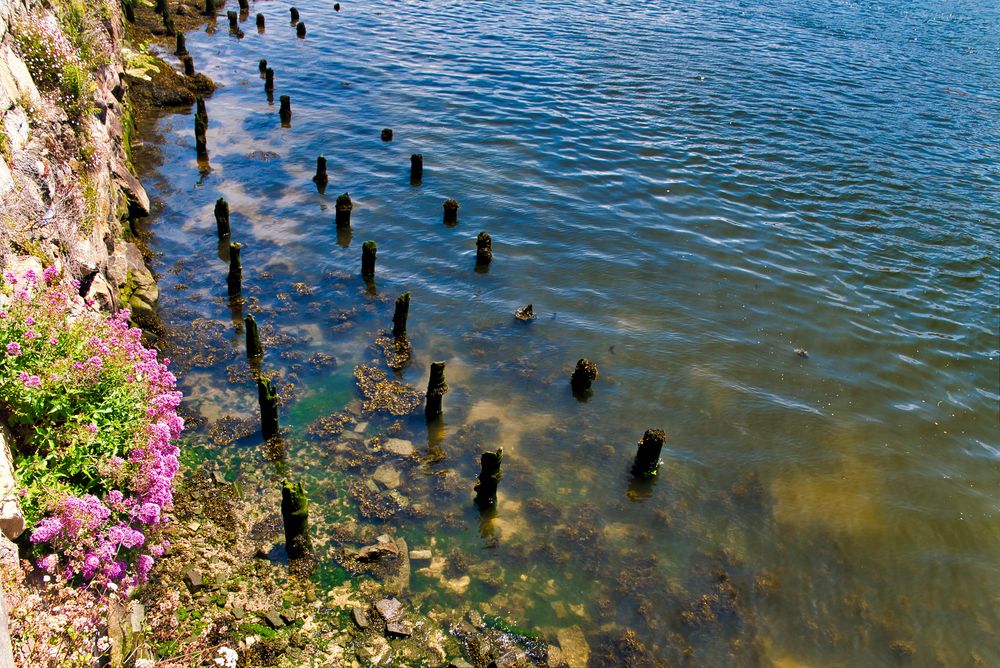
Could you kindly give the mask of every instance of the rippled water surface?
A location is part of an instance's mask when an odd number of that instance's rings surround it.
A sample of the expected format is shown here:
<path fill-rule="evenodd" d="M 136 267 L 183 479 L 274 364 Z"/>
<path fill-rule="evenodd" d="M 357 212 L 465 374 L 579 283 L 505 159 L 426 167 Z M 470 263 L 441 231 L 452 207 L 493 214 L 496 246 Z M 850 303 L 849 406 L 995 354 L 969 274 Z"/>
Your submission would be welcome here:
<path fill-rule="evenodd" d="M 400 420 L 398 436 L 417 445 L 414 458 L 385 458 L 402 475 L 399 490 L 418 509 L 384 520 L 416 545 L 465 554 L 472 565 L 498 574 L 455 592 L 436 576 L 415 574 L 410 586 L 431 606 L 482 609 L 545 632 L 579 624 L 593 646 L 614 630 L 630 627 L 658 662 L 673 664 L 689 651 L 694 665 L 854 666 L 863 665 L 1000 666 L 1000 415 L 1000 262 L 1000 10 L 993 2 L 607 2 L 344 2 L 339 14 L 326 2 L 298 3 L 309 36 L 296 40 L 284 3 L 258 2 L 269 26 L 238 41 L 219 25 L 187 39 L 196 65 L 223 87 L 208 101 L 210 171 L 198 170 L 190 115 L 166 116 L 145 132 L 162 134 L 162 160 L 144 178 L 157 205 L 150 224 L 160 261 L 162 317 L 175 330 L 217 321 L 214 356 L 182 374 L 189 407 L 209 420 L 252 415 L 257 401 L 228 303 L 212 208 L 219 195 L 232 205 L 233 239 L 243 243 L 245 312 L 288 336 L 271 344 L 262 366 L 296 387 L 281 412 L 287 448 L 283 465 L 264 462 L 258 434 L 217 452 L 221 460 L 305 479 L 319 529 L 357 513 L 349 482 L 371 476 L 370 467 L 345 464 L 350 440 L 317 441 L 305 431 L 316 418 L 343 410 L 355 396 L 353 367 L 380 358 L 371 341 L 390 324 L 393 298 L 410 290 L 413 360 L 399 378 L 422 390 L 432 359 L 448 362 L 444 422 L 426 427 L 422 414 Z M 506 452 L 497 517 L 481 519 L 470 500 L 480 452 L 499 446 Z M 658 481 L 632 485 L 628 471 L 640 435 L 655 426 L 670 434 Z M 596 361 L 601 372 L 589 401 L 574 400 L 567 379 L 580 356 Z M 260 57 L 275 69 L 276 95 L 291 96 L 292 127 L 283 128 L 257 74 Z M 378 241 L 377 275 L 372 289 L 358 276 L 362 240 Z M 351 236 L 336 233 L 332 203 L 345 190 L 354 200 Z M 475 272 L 475 237 L 483 229 L 493 236 L 494 261 L 487 272 Z M 319 154 L 329 159 L 330 186 L 320 195 L 310 179 Z M 425 156 L 423 185 L 409 185 L 409 154 Z M 460 201 L 458 226 L 442 225 L 444 199 Z M 539 316 L 530 325 L 513 320 L 512 311 L 530 302 Z M 307 364 L 316 351 L 335 355 L 336 367 Z M 375 415 L 366 438 L 393 422 Z M 393 142 L 379 141 L 382 127 L 394 129 Z"/>

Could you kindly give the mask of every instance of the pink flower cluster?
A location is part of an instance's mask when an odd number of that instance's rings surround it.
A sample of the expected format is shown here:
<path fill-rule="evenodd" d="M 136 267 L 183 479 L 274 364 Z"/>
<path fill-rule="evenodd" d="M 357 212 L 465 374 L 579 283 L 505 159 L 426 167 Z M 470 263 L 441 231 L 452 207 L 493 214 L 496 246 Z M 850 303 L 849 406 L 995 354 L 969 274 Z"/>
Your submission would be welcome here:
<path fill-rule="evenodd" d="M 69 382 L 82 386 L 112 382 L 136 399 L 129 410 L 135 415 L 113 417 L 129 425 L 132 446 L 125 460 L 109 453 L 94 466 L 105 480 L 103 499 L 92 493 L 64 494 L 48 503 L 48 513 L 32 529 L 31 542 L 47 545 L 51 552 L 38 565 L 67 579 L 77 576 L 99 584 L 122 580 L 143 581 L 166 544 L 154 539 L 173 505 L 172 484 L 179 467 L 179 449 L 174 443 L 185 426 L 176 412 L 182 397 L 176 389 L 176 377 L 167 369 L 168 360 L 159 360 L 156 351 L 142 346 L 140 330 L 129 326 L 129 311 L 123 310 L 106 318 L 94 312 L 82 310 L 79 298 L 61 291 L 58 285 L 42 285 L 30 271 L 19 284 L 14 276 L 5 276 L 0 285 L 15 288 L 7 319 L 0 321 L 0 346 L 6 345 L 7 358 L 0 354 L 0 403 L 31 400 L 30 391 L 45 391 L 47 382 L 56 393 Z M 52 369 L 55 380 L 42 380 L 30 365 L 17 370 L 10 365 L 33 363 Z M 51 337 L 70 356 L 64 361 L 41 359 L 41 355 L 53 355 Z M 104 430 L 89 419 L 78 427 L 91 440 Z M 45 330 L 45 336 L 36 340 L 25 336 L 28 327 Z M 45 270 L 45 283 L 54 283 L 58 276 L 54 271 Z M 17 392 L 8 392 L 12 381 L 21 383 Z"/>

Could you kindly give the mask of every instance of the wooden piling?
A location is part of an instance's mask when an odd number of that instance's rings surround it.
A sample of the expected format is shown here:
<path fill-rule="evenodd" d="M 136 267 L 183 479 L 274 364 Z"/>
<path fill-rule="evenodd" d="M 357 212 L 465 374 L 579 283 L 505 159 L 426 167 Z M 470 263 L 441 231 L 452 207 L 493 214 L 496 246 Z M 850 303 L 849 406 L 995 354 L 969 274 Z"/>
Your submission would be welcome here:
<path fill-rule="evenodd" d="M 453 199 L 447 199 L 443 204 L 443 222 L 447 225 L 455 225 L 458 223 L 458 219 L 457 215 L 459 207 L 459 203 Z"/>
<path fill-rule="evenodd" d="M 217 229 L 218 237 L 220 241 L 227 239 L 230 235 L 230 211 L 228 203 L 223 197 L 219 197 L 215 205 L 214 213 L 217 224 Z"/>
<path fill-rule="evenodd" d="M 240 10 L 243 11 L 249 11 L 249 1 L 247 0 L 238 0 L 238 5 Z"/>
<path fill-rule="evenodd" d="M 194 121 L 194 125 L 196 145 L 196 154 L 199 159 L 207 159 L 208 155 L 207 148 L 207 128 L 208 122 L 206 117 L 196 114 Z"/>
<path fill-rule="evenodd" d="M 328 182 L 327 165 L 326 157 L 320 156 L 317 159 L 316 173 L 312 180 L 316 183 L 324 185 Z"/>
<path fill-rule="evenodd" d="M 277 392 L 273 383 L 270 379 L 263 377 L 257 377 L 258 398 L 261 415 L 261 424 L 262 434 L 265 441 L 269 440 L 279 434 L 279 429 L 277 403 Z"/>
<path fill-rule="evenodd" d="M 367 240 L 362 245 L 362 251 L 361 274 L 365 279 L 374 279 L 377 248 L 375 240 Z"/>
<path fill-rule="evenodd" d="M 391 142 L 393 138 L 393 130 L 389 128 L 384 128 L 381 132 L 380 137 L 383 142 Z"/>
<path fill-rule="evenodd" d="M 208 119 L 207 108 L 206 103 L 203 97 L 196 97 L 196 116 L 202 117 L 207 123 Z"/>
<path fill-rule="evenodd" d="M 178 32 L 175 37 L 176 44 L 174 54 L 178 56 L 189 55 L 186 46 L 186 39 L 184 33 Z"/>
<path fill-rule="evenodd" d="M 306 27 L 304 22 L 299 22 L 296 26 L 296 34 L 298 38 L 305 38 L 306 34 Z"/>
<path fill-rule="evenodd" d="M 475 503 L 481 509 L 495 508 L 497 501 L 497 489 L 502 476 L 502 470 L 503 448 L 499 448 L 494 452 L 484 452 L 481 456 L 481 471 L 478 477 L 478 482 L 475 486 Z"/>
<path fill-rule="evenodd" d="M 242 291 L 242 267 L 241 263 L 240 252 L 242 245 L 236 241 L 230 244 L 230 267 L 227 277 L 228 297 L 233 298 L 240 296 Z"/>
<path fill-rule="evenodd" d="M 274 91 L 274 70 L 270 67 L 266 67 L 265 72 L 265 91 L 270 92 Z"/>
<path fill-rule="evenodd" d="M 246 336 L 246 355 L 248 360 L 260 359 L 263 355 L 263 348 L 260 337 L 259 328 L 252 314 L 246 316 L 244 320 Z"/>
<path fill-rule="evenodd" d="M 267 60 L 262 58 L 259 62 L 259 71 L 261 75 L 265 75 L 267 68 L 268 70 Z"/>
<path fill-rule="evenodd" d="M 203 16 L 213 17 L 216 15 L 216 11 L 215 0 L 204 0 Z"/>
<path fill-rule="evenodd" d="M 410 303 L 410 292 L 405 292 L 395 300 L 395 308 L 393 318 L 393 328 L 392 333 L 394 337 L 401 337 L 406 335 L 406 328 Z"/>
<path fill-rule="evenodd" d="M 334 6 L 334 10 L 337 12 L 339 12 L 341 8 L 340 3 L 335 3 Z"/>
<path fill-rule="evenodd" d="M 335 208 L 335 218 L 337 227 L 350 227 L 351 213 L 353 208 L 353 204 L 349 193 L 345 193 L 337 197 Z"/>
<path fill-rule="evenodd" d="M 432 420 L 442 415 L 443 409 L 442 405 L 444 394 L 448 392 L 449 388 L 445 379 L 445 362 L 441 361 L 431 363 L 426 399 L 425 410 L 425 419 Z"/>
<path fill-rule="evenodd" d="M 259 12 L 256 16 L 256 26 L 259 32 L 263 32 L 265 29 L 265 15 Z"/>
<path fill-rule="evenodd" d="M 294 561 L 308 556 L 312 549 L 309 535 L 308 520 L 308 500 L 301 483 L 292 483 L 287 481 L 283 483 L 281 508 L 285 538 L 286 551 L 290 560 Z"/>
<path fill-rule="evenodd" d="M 300 17 L 299 12 L 294 6 L 289 8 L 291 22 L 293 25 L 298 22 Z"/>
<path fill-rule="evenodd" d="M 638 449 L 632 469 L 633 476 L 642 479 L 657 476 L 662 447 L 667 437 L 666 433 L 659 429 L 648 429 L 644 434 L 642 438 L 638 443 Z"/>
<path fill-rule="evenodd" d="M 590 391 L 592 382 L 598 377 L 598 369 L 596 364 L 585 358 L 580 358 L 571 377 L 571 386 L 574 394 L 578 395 L 585 394 Z"/>
<path fill-rule="evenodd" d="M 195 76 L 195 70 L 194 66 L 193 59 L 190 55 L 184 55 L 180 57 L 181 63 L 182 61 L 184 75 L 191 77 Z"/>
<path fill-rule="evenodd" d="M 229 22 L 229 26 L 230 30 L 235 32 L 238 28 L 238 13 L 235 11 L 229 10 L 231 11 L 227 11 L 227 17 Z"/>
<path fill-rule="evenodd" d="M 411 154 L 411 160 L 410 181 L 411 185 L 418 185 L 422 182 L 423 168 L 423 159 L 422 154 Z"/>
<path fill-rule="evenodd" d="M 279 115 L 281 122 L 285 125 L 289 124 L 292 114 L 290 104 L 290 96 L 286 95 L 282 95 L 279 99 L 280 103 Z"/>
<path fill-rule="evenodd" d="M 476 263 L 477 267 L 484 267 L 490 264 L 492 260 L 492 240 L 490 235 L 484 231 L 479 233 L 477 237 L 476 244 L 477 248 Z"/>

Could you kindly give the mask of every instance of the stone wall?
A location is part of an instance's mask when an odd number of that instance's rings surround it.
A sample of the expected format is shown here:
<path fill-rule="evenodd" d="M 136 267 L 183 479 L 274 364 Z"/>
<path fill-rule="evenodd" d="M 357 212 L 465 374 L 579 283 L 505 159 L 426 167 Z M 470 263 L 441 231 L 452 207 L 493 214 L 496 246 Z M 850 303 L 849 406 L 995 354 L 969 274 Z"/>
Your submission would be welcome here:
<path fill-rule="evenodd" d="M 148 215 L 149 199 L 130 169 L 126 142 L 126 124 L 131 122 L 125 103 L 126 80 L 122 56 L 123 28 L 119 2 L 107 2 L 108 19 L 102 22 L 105 64 L 94 74 L 94 113 L 85 118 L 90 155 L 83 158 L 63 110 L 43 97 L 24 62 L 17 54 L 15 36 L 19 23 L 31 15 L 36 19 L 46 16 L 42 5 L 32 0 L 0 0 L 0 130 L 4 135 L 0 165 L 0 269 L 17 272 L 52 264 L 61 267 L 67 276 L 81 280 L 81 294 L 107 312 L 128 306 L 138 315 L 153 316 L 159 292 L 138 248 L 130 239 L 134 218 Z"/>

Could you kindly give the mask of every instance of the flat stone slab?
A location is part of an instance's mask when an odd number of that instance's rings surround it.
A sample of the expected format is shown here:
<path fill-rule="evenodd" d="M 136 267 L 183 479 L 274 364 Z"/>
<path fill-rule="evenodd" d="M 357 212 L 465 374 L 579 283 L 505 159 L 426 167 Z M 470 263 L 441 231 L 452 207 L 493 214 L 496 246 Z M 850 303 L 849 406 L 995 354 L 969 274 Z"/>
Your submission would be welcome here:
<path fill-rule="evenodd" d="M 403 621 L 387 623 L 386 628 L 386 635 L 395 638 L 407 638 L 411 636 L 413 628 L 409 622 Z"/>
<path fill-rule="evenodd" d="M 560 648 L 563 654 L 563 659 L 570 668 L 586 668 L 589 662 L 590 654 L 590 648 L 580 626 L 573 626 L 559 629 L 556 633 Z"/>
<path fill-rule="evenodd" d="M 369 624 L 367 613 L 361 606 L 353 606 L 351 613 L 352 620 L 358 628 L 363 630 L 368 628 Z"/>
<path fill-rule="evenodd" d="M 264 620 L 270 627 L 275 629 L 282 628 L 287 624 L 278 610 L 271 610 L 264 614 Z"/>
<path fill-rule="evenodd" d="M 385 441 L 383 446 L 386 450 L 395 454 L 406 457 L 413 456 L 417 450 L 411 441 L 397 438 L 390 438 Z"/>
<path fill-rule="evenodd" d="M 409 557 L 411 561 L 428 562 L 432 561 L 432 552 L 428 549 L 417 549 L 409 551 Z"/>
<path fill-rule="evenodd" d="M 403 613 L 402 603 L 394 598 L 390 598 L 381 600 L 375 604 L 375 608 L 385 621 L 388 624 L 394 623 L 402 621 Z"/>

